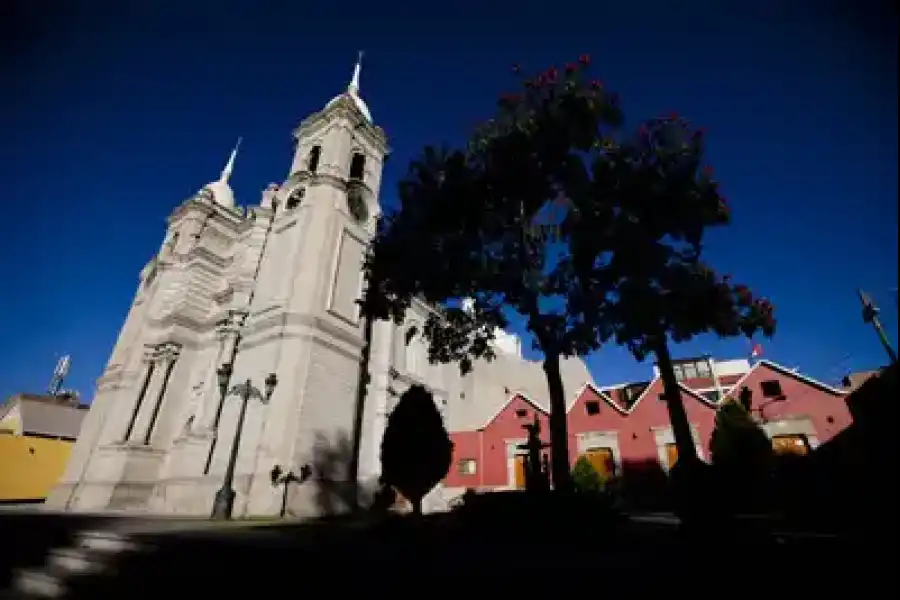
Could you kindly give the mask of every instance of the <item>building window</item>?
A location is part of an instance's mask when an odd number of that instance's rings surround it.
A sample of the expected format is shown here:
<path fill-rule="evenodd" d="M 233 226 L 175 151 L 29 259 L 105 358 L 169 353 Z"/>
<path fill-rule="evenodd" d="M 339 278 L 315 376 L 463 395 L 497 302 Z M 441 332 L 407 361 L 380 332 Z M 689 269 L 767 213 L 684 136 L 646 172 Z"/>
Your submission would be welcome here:
<path fill-rule="evenodd" d="M 662 402 L 666 402 L 666 397 L 665 393 L 660 393 L 658 396 L 658 400 Z"/>
<path fill-rule="evenodd" d="M 312 173 L 316 173 L 320 161 L 321 151 L 321 145 L 317 145 L 312 147 L 309 154 L 308 161 L 308 170 Z"/>
<path fill-rule="evenodd" d="M 697 368 L 695 363 L 688 363 L 683 365 L 684 379 L 694 379 L 698 377 L 698 373 Z"/>
<path fill-rule="evenodd" d="M 647 388 L 647 383 L 641 383 L 623 388 L 620 393 L 620 398 L 624 407 L 629 409 L 634 403 Z"/>
<path fill-rule="evenodd" d="M 763 396 L 767 398 L 779 398 L 784 395 L 779 380 L 768 380 L 766 381 L 762 381 L 760 385 Z"/>
<path fill-rule="evenodd" d="M 591 416 L 598 415 L 600 411 L 600 406 L 599 401 L 594 400 L 590 400 L 585 403 L 585 408 L 587 415 Z"/>
<path fill-rule="evenodd" d="M 459 472 L 460 475 L 471 476 L 477 474 L 477 463 L 475 459 L 463 459 L 458 462 Z"/>
<path fill-rule="evenodd" d="M 810 449 L 808 440 L 805 435 L 779 435 L 772 438 L 773 449 L 777 455 L 807 455 Z"/>
<path fill-rule="evenodd" d="M 521 419 L 523 418 L 527 418 L 529 412 L 525 409 L 517 409 L 515 412 L 516 417 Z"/>
<path fill-rule="evenodd" d="M 678 459 L 678 452 L 676 444 L 670 443 L 665 445 L 665 458 L 666 462 L 665 465 L 667 470 L 671 470 L 675 465 Z"/>
<path fill-rule="evenodd" d="M 711 403 L 717 403 L 721 400 L 721 395 L 719 391 L 715 390 L 708 391 L 702 392 L 703 397 Z"/>
<path fill-rule="evenodd" d="M 712 373 L 709 363 L 705 361 L 687 361 L 678 363 L 673 365 L 673 370 L 677 380 L 681 381 L 701 377 L 711 377 Z"/>
<path fill-rule="evenodd" d="M 363 181 L 365 168 L 365 156 L 362 154 L 357 152 L 352 155 L 350 166 L 349 177 L 350 180 Z"/>

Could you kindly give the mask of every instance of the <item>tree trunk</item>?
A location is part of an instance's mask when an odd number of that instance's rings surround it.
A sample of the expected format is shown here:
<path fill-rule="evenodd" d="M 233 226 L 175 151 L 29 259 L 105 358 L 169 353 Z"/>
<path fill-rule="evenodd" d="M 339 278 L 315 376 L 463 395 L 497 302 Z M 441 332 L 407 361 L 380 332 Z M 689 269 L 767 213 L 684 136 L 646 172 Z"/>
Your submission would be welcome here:
<path fill-rule="evenodd" d="M 551 437 L 551 464 L 552 478 L 554 490 L 561 492 L 570 492 L 572 488 L 568 447 L 567 421 L 565 395 L 559 368 L 559 353 L 552 352 L 545 350 L 545 358 L 543 366 L 547 379 L 551 409 L 549 419 L 549 425 Z"/>
<path fill-rule="evenodd" d="M 655 351 L 661 376 L 663 380 L 666 403 L 678 454 L 677 460 L 686 462 L 696 462 L 698 458 L 695 444 L 690 426 L 683 403 L 680 387 L 676 378 L 669 353 L 665 336 L 660 336 L 657 341 Z"/>
<path fill-rule="evenodd" d="M 412 514 L 416 516 L 420 516 L 423 514 L 422 509 L 423 498 L 418 498 L 414 500 L 410 500 L 412 510 Z"/>

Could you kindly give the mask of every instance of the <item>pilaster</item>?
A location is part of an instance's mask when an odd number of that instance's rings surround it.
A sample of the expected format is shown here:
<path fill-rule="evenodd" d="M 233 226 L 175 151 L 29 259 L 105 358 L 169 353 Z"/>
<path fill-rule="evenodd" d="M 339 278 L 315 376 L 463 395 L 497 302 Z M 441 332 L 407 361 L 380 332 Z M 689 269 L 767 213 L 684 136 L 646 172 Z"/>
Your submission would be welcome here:
<path fill-rule="evenodd" d="M 380 446 L 386 424 L 393 369 L 391 367 L 393 328 L 393 322 L 376 320 L 373 324 L 372 345 L 369 368 L 370 378 L 364 406 L 363 430 L 361 444 L 361 454 L 359 458 L 359 477 L 361 481 L 376 480 L 380 474 Z"/>
<path fill-rule="evenodd" d="M 148 445 L 165 395 L 169 378 L 180 353 L 180 345 L 173 343 L 164 343 L 157 347 L 155 352 L 151 359 L 154 363 L 154 370 L 143 401 L 140 406 L 135 424 L 127 441 L 130 445 Z"/>
<path fill-rule="evenodd" d="M 124 442 L 133 428 L 133 420 L 135 413 L 146 399 L 149 386 L 148 375 L 152 378 L 151 369 L 154 369 L 155 346 L 145 345 L 136 370 L 132 373 L 122 377 L 125 381 L 119 384 L 115 404 L 110 407 L 110 416 L 103 426 L 98 445 L 103 446 Z"/>
<path fill-rule="evenodd" d="M 233 310 L 228 312 L 227 316 L 217 325 L 216 336 L 220 344 L 220 352 L 214 367 L 215 372 L 225 364 L 231 364 L 234 360 L 242 329 L 248 312 Z M 217 374 L 213 373 L 213 385 L 208 386 L 202 402 L 202 408 L 200 417 L 192 429 L 195 434 L 209 434 L 217 429 L 221 418 L 222 404 L 221 390 L 218 381 Z"/>

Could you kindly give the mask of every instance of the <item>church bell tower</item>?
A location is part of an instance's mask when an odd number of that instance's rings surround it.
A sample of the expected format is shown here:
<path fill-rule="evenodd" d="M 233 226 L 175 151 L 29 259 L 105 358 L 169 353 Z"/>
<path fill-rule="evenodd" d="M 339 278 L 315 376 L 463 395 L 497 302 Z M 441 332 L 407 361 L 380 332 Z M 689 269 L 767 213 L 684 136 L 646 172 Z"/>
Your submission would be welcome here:
<path fill-rule="evenodd" d="M 240 453 L 238 471 L 255 473 L 247 489 L 246 511 L 261 515 L 276 510 L 281 499 L 264 475 L 276 465 L 297 470 L 309 466 L 315 477 L 325 477 L 341 486 L 350 458 L 356 411 L 356 391 L 363 332 L 357 301 L 363 289 L 363 257 L 381 211 L 378 200 L 383 164 L 388 151 L 384 130 L 374 124 L 370 110 L 360 95 L 361 53 L 347 88 L 302 122 L 294 132 L 295 150 L 288 177 L 265 201 L 275 214 L 259 268 L 254 294 L 234 365 L 234 381 L 256 380 L 273 371 L 280 381 L 268 404 L 249 409 L 242 447 L 256 448 L 255 455 Z M 313 485 L 292 487 L 289 503 L 292 514 L 299 516 L 316 514 Z M 225 456 L 215 458 L 212 471 L 224 469 Z"/>

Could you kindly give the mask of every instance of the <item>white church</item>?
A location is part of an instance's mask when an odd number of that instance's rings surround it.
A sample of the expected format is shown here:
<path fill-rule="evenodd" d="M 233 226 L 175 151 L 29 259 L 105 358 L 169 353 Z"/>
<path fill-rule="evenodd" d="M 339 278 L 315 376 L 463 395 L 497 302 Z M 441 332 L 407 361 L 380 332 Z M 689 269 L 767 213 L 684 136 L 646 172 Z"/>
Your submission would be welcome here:
<path fill-rule="evenodd" d="M 357 476 L 363 489 L 373 489 L 380 471 L 379 451 L 386 418 L 398 397 L 411 383 L 422 383 L 431 390 L 450 431 L 470 430 L 519 392 L 536 399 L 548 395 L 541 364 L 522 359 L 517 338 L 499 331 L 497 360 L 476 364 L 474 372 L 462 378 L 456 365 L 431 365 L 422 339 L 406 334 L 421 324 L 431 308 L 414 303 L 402 326 L 380 321 L 373 326 L 369 384 L 362 410 L 356 410 L 363 328 L 356 302 L 363 286 L 362 259 L 380 213 L 379 190 L 388 141 L 359 94 L 360 63 L 356 64 L 349 86 L 294 130 L 296 145 L 288 176 L 281 185 L 269 184 L 256 206 L 238 207 L 229 182 L 237 154 L 236 147 L 219 177 L 172 211 L 160 250 L 140 272 L 138 288 L 62 479 L 46 502 L 49 508 L 77 511 L 116 511 L 209 515 L 234 451 L 234 516 L 279 515 L 285 503 L 289 517 L 317 516 L 332 502 L 322 495 L 345 484 L 355 422 L 361 421 Z M 565 387 L 573 391 L 592 379 L 581 360 L 570 359 L 561 364 Z M 289 485 L 285 497 L 269 476 L 276 465 L 284 471 L 309 474 L 308 480 Z M 426 499 L 425 510 L 442 510 L 457 491 L 438 488 Z M 242 419 L 240 385 L 249 380 L 253 387 Z M 231 371 L 226 396 L 220 394 L 219 373 Z"/>

